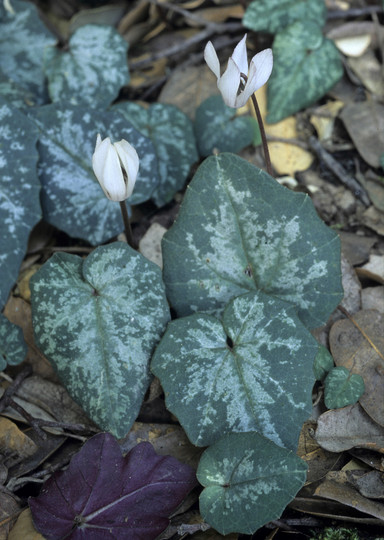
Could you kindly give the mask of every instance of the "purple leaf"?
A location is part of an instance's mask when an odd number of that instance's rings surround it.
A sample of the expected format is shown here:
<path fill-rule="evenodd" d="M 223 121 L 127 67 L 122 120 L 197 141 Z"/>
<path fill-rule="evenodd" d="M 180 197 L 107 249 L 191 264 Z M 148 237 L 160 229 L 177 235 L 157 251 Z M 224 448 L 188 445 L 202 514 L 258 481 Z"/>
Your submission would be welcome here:
<path fill-rule="evenodd" d="M 67 471 L 56 473 L 45 483 L 39 496 L 29 500 L 33 521 L 38 531 L 48 540 L 70 539 L 75 540 L 96 540 L 109 539 L 150 540 L 156 538 L 168 525 L 169 521 L 168 517 L 197 483 L 194 469 L 170 457 L 158 456 L 149 442 L 143 442 L 136 446 L 124 458 L 117 442 L 113 436 L 107 433 L 100 433 L 90 439 L 72 459 Z"/>

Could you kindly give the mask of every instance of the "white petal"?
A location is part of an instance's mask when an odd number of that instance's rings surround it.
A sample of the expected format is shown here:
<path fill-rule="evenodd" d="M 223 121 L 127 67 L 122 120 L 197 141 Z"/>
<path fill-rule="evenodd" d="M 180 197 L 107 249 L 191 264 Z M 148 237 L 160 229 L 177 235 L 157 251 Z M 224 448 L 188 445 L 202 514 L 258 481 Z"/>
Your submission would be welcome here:
<path fill-rule="evenodd" d="M 239 88 L 240 82 L 240 73 L 239 69 L 231 57 L 228 61 L 228 65 L 226 70 L 223 75 L 218 81 L 217 85 L 222 95 L 224 103 L 231 107 L 237 107 L 236 103 L 237 93 Z"/>
<path fill-rule="evenodd" d="M 250 69 L 249 74 L 249 82 L 253 79 L 252 86 L 253 90 L 252 93 L 254 92 L 266 83 L 270 76 L 272 71 L 273 65 L 273 55 L 271 49 L 265 49 L 259 53 L 254 56 L 251 61 Z"/>
<path fill-rule="evenodd" d="M 241 73 L 248 74 L 248 62 L 247 55 L 246 42 L 247 34 L 245 34 L 241 41 L 237 44 L 231 57 L 232 59 L 238 67 Z"/>
<path fill-rule="evenodd" d="M 127 198 L 126 191 L 126 187 L 118 155 L 116 150 L 112 145 L 109 149 L 105 162 L 102 181 L 99 180 L 102 188 L 107 197 L 113 201 L 122 201 Z"/>
<path fill-rule="evenodd" d="M 106 159 L 107 159 L 107 155 L 111 146 L 111 142 L 109 138 L 107 138 L 102 141 L 100 136 L 98 134 L 95 151 L 92 157 L 92 164 L 95 175 L 100 183 L 102 182 L 103 173 Z"/>
<path fill-rule="evenodd" d="M 220 78 L 220 65 L 218 57 L 216 52 L 211 41 L 209 41 L 206 46 L 204 50 L 204 58 L 208 66 L 218 79 Z"/>
<path fill-rule="evenodd" d="M 138 173 L 139 167 L 139 158 L 136 151 L 133 146 L 129 144 L 126 140 L 122 140 L 114 144 L 122 165 L 127 175 L 128 181 L 126 188 L 126 199 L 132 194 Z"/>

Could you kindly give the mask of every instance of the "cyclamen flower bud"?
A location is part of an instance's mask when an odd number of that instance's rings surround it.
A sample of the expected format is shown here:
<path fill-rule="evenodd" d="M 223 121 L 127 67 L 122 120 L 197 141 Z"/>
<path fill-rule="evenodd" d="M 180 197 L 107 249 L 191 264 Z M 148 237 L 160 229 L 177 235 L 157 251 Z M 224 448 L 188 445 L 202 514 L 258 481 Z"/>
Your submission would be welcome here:
<path fill-rule="evenodd" d="M 245 35 L 235 48 L 233 54 L 229 59 L 225 72 L 220 77 L 220 64 L 215 50 L 211 42 L 208 42 L 204 51 L 204 57 L 208 66 L 217 77 L 217 85 L 225 103 L 228 107 L 239 108 L 244 106 L 253 93 L 266 83 L 270 76 L 273 65 L 273 57 L 271 49 L 266 49 L 255 55 L 252 59 L 249 68 L 248 67 L 246 44 L 246 39 L 247 35 Z M 246 80 L 242 75 L 246 75 Z"/>
<path fill-rule="evenodd" d="M 113 201 L 123 201 L 128 198 L 132 194 L 138 173 L 139 167 L 139 158 L 135 149 L 125 140 L 112 144 L 109 137 L 102 140 L 100 134 L 98 134 L 94 153 L 92 159 L 92 164 L 95 175 L 106 196 Z"/>

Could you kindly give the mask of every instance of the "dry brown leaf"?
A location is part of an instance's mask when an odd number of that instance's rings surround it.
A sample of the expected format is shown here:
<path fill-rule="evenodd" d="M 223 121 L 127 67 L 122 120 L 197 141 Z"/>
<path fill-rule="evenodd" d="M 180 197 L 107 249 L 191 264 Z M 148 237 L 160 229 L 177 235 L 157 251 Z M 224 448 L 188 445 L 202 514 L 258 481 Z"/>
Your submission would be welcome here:
<path fill-rule="evenodd" d="M 381 212 L 374 207 L 375 206 L 370 206 L 360 217 L 361 223 L 366 226 L 383 236 L 384 236 L 384 212 Z"/>
<path fill-rule="evenodd" d="M 369 309 L 374 309 L 384 314 L 384 286 L 378 286 L 376 287 L 367 287 L 363 289 L 361 294 L 362 304 L 362 309 L 366 310 Z"/>
<path fill-rule="evenodd" d="M 366 264 L 361 267 L 357 269 L 358 275 L 368 277 L 368 278 L 378 282 L 384 284 L 384 255 L 379 255 L 371 254 L 369 260 Z"/>
<path fill-rule="evenodd" d="M 29 507 L 20 514 L 15 525 L 9 533 L 8 540 L 18 540 L 22 539 L 29 540 L 44 540 L 44 537 L 35 529 L 33 524 L 31 512 Z"/>
<path fill-rule="evenodd" d="M 198 462 L 204 449 L 196 447 L 190 443 L 183 429 L 179 425 L 150 423 L 135 422 L 130 431 L 121 443 L 122 452 L 126 453 L 132 448 L 140 442 L 147 441 L 151 443 L 157 453 L 161 455 L 171 455 L 182 462 L 190 465 L 197 469 Z"/>
<path fill-rule="evenodd" d="M 318 486 L 315 492 L 316 496 L 322 497 L 336 501 L 353 508 L 358 511 L 366 513 L 375 517 L 381 520 L 384 520 L 384 504 L 367 499 L 352 487 L 346 483 L 347 481 L 343 474 L 332 473 L 327 474 L 327 480 Z"/>
<path fill-rule="evenodd" d="M 315 128 L 317 132 L 319 140 L 323 141 L 331 138 L 333 132 L 334 124 L 336 118 L 340 110 L 344 105 L 343 101 L 337 100 L 333 101 L 330 101 L 324 105 L 319 107 L 315 109 L 314 113 L 311 115 L 310 120 L 312 124 Z"/>
<path fill-rule="evenodd" d="M 318 419 L 318 423 L 315 438 L 321 447 L 331 452 L 341 452 L 356 447 L 365 448 L 378 451 L 384 454 L 384 428 L 375 423 L 365 412 L 359 404 L 357 404 L 338 409 L 328 411 L 322 414 Z"/>
<path fill-rule="evenodd" d="M 340 231 L 339 234 L 341 241 L 342 248 L 342 252 L 353 266 L 364 263 L 368 260 L 371 249 L 374 244 L 375 244 L 376 240 L 375 238 L 364 236 L 360 236 L 354 233 Z"/>
<path fill-rule="evenodd" d="M 348 64 L 352 70 L 367 89 L 369 91 L 376 95 L 380 98 L 384 98 L 384 89 L 382 67 L 373 50 L 368 49 L 364 54 L 358 57 L 352 57 L 348 58 Z"/>
<path fill-rule="evenodd" d="M 331 352 L 336 365 L 345 367 L 353 373 L 359 374 L 364 379 L 365 391 L 359 402 L 367 414 L 377 423 L 384 427 L 384 316 L 375 310 L 366 310 L 355 313 L 352 319 L 343 319 L 338 321 L 332 326 L 329 338 Z"/>
<path fill-rule="evenodd" d="M 366 162 L 373 167 L 377 168 L 380 164 L 380 157 L 383 152 L 384 144 L 384 105 L 371 101 L 365 101 L 346 105 L 339 116 L 343 122 L 359 153 Z"/>
<path fill-rule="evenodd" d="M 0 492 L 0 540 L 6 540 L 12 537 L 8 534 L 13 524 L 14 519 L 9 519 L 12 517 L 17 516 L 20 509 L 19 505 L 15 499 L 10 493 Z M 29 537 L 25 536 L 20 536 L 16 539 L 14 536 L 14 540 L 29 539 Z"/>
<path fill-rule="evenodd" d="M 279 175 L 288 175 L 293 176 L 295 172 L 302 171 L 308 169 L 312 163 L 314 158 L 311 153 L 295 145 L 283 142 L 277 142 L 269 141 L 268 145 L 272 164 Z M 257 91 L 256 95 L 261 114 L 264 122 L 266 134 L 275 137 L 286 139 L 296 139 L 298 135 L 296 125 L 296 118 L 292 116 L 285 119 L 280 122 L 273 124 L 266 124 L 265 119 L 267 108 L 266 89 L 265 85 Z"/>
<path fill-rule="evenodd" d="M 37 448 L 36 444 L 17 427 L 15 423 L 3 417 L 0 417 L 0 454 L 6 457 L 9 456 L 10 461 L 18 460 L 31 456 L 36 452 Z M 7 467 L 12 465 L 8 461 L 7 459 Z"/>
<path fill-rule="evenodd" d="M 196 109 L 204 100 L 213 95 L 219 93 L 217 86 L 217 79 L 206 65 L 175 69 L 173 73 L 163 88 L 159 98 L 159 102 L 172 104 L 176 106 L 192 119 L 194 118 Z"/>
<path fill-rule="evenodd" d="M 208 8 L 194 11 L 193 15 L 200 17 L 202 21 L 206 22 L 223 23 L 230 18 L 237 19 L 242 19 L 244 15 L 244 7 L 240 4 L 232 4 L 234 5 L 223 6 L 212 8 Z M 188 21 L 188 24 L 194 25 L 198 25 L 198 22 Z"/>
<path fill-rule="evenodd" d="M 361 495 L 367 498 L 384 499 L 384 476 L 382 472 L 376 471 L 370 471 L 368 472 L 360 471 L 360 474 L 354 473 L 348 475 L 348 479 L 351 484 L 359 491 Z"/>

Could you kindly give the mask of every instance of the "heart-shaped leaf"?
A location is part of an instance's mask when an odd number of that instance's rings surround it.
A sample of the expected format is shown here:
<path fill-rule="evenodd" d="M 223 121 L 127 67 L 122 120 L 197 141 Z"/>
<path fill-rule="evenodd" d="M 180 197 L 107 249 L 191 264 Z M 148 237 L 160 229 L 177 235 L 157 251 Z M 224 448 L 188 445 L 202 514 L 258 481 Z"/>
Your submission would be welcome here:
<path fill-rule="evenodd" d="M 129 74 L 127 62 L 127 54 L 128 44 L 113 27 L 105 25 L 94 25 L 90 24 L 81 27 L 70 37 L 67 51 L 54 47 L 50 47 L 46 49 L 44 57 L 44 70 L 49 82 L 49 93 L 53 102 L 66 101 L 76 104 L 82 103 L 95 107 L 107 107 L 118 95 L 120 88 L 129 83 Z"/>
<path fill-rule="evenodd" d="M 163 244 L 164 277 L 168 299 L 179 316 L 184 316 L 198 310 L 218 314 L 230 298 L 252 290 L 259 290 L 293 303 L 298 307 L 300 319 L 309 327 L 317 327 L 324 324 L 343 296 L 341 281 L 339 237 L 318 218 L 309 196 L 293 192 L 280 185 L 266 173 L 237 156 L 229 154 L 206 158 L 197 171 L 188 188 L 176 222 L 164 236 Z"/>
<path fill-rule="evenodd" d="M 317 343 L 298 318 L 292 305 L 262 293 L 250 293 L 233 299 L 226 308 L 221 321 L 212 316 L 198 313 L 194 315 L 172 321 L 154 354 L 151 369 L 160 380 L 165 392 L 167 408 L 177 416 L 192 443 L 198 446 L 206 446 L 216 441 L 226 432 L 258 431 L 281 446 L 296 449 L 302 424 L 309 416 L 312 408 L 311 393 L 314 380 L 312 366 L 318 347 Z"/>
<path fill-rule="evenodd" d="M 0 371 L 4 370 L 8 364 L 11 365 L 17 365 L 23 361 L 27 352 L 27 348 L 21 328 L 11 323 L 4 315 L 0 314 Z"/>
<path fill-rule="evenodd" d="M 21 263 L 26 251 L 29 234 L 32 228 L 41 218 L 41 210 L 39 201 L 40 183 L 37 176 L 36 169 L 38 157 L 36 146 L 38 131 L 32 122 L 15 108 L 11 106 L 0 97 L 0 116 L 1 120 L 0 143 L 0 278 L 0 310 L 4 306 L 10 291 L 16 280 Z"/>
<path fill-rule="evenodd" d="M 256 0 L 251 3 L 246 10 L 243 19 L 244 26 L 254 31 L 266 31 L 274 34 L 280 31 L 297 20 L 301 20 L 305 23 L 312 20 L 321 25 L 325 22 L 326 16 L 326 7 L 323 0 Z"/>
<path fill-rule="evenodd" d="M 274 66 L 268 85 L 268 105 L 269 113 L 267 119 L 268 123 L 275 123 L 305 107 L 310 105 L 322 97 L 336 84 L 343 74 L 343 68 L 340 54 L 332 41 L 324 37 L 320 26 L 312 21 L 297 21 L 276 35 L 273 45 Z"/>
<path fill-rule="evenodd" d="M 156 538 L 169 524 L 168 516 L 177 508 L 187 494 L 197 483 L 193 469 L 171 457 L 158 456 L 150 444 L 145 442 L 135 446 L 124 458 L 116 440 L 109 433 L 101 433 L 88 440 L 80 451 L 73 457 L 67 470 L 56 473 L 45 483 L 39 496 L 28 499 L 35 526 L 47 539 L 68 538 L 75 540 L 93 540 L 116 539 L 127 540 L 140 539 L 151 540 Z"/>
<path fill-rule="evenodd" d="M 34 102 L 34 97 L 32 93 L 27 91 L 19 86 L 0 70 L 0 97 L 4 99 L 11 105 L 17 108 L 24 108 L 28 105 L 32 105 Z"/>
<path fill-rule="evenodd" d="M 117 112 L 96 111 L 85 107 L 66 104 L 53 104 L 28 111 L 41 132 L 38 147 L 40 156 L 39 167 L 39 174 L 42 185 L 42 205 L 45 220 L 64 231 L 71 236 L 84 239 L 93 244 L 100 244 L 121 232 L 123 227 L 119 205 L 106 198 L 92 170 L 92 157 L 98 132 L 104 138 L 109 135 L 114 142 L 124 138 L 135 147 L 140 159 L 140 168 L 133 195 L 129 198 L 128 203 L 137 204 L 149 199 L 158 181 L 157 162 L 152 142 L 136 130 Z"/>
<path fill-rule="evenodd" d="M 334 367 L 328 374 L 324 382 L 325 389 L 324 394 L 325 405 L 329 409 L 341 408 L 346 406 L 355 404 L 362 396 L 365 390 L 364 379 L 358 374 L 352 373 L 345 367 L 340 366 L 338 367 Z"/>
<path fill-rule="evenodd" d="M 19 0 L 12 0 L 12 10 L 3 10 L 0 14 L 0 69 L 13 81 L 34 94 L 36 102 L 40 104 L 46 102 L 48 96 L 42 67 L 44 50 L 48 46 L 54 44 L 56 40 L 39 18 L 36 6 L 32 3 Z"/>
<path fill-rule="evenodd" d="M 197 474 L 198 480 L 205 488 L 200 496 L 200 510 L 203 518 L 223 536 L 232 532 L 251 534 L 266 523 L 279 518 L 285 508 L 305 482 L 307 466 L 295 453 L 282 448 L 256 433 L 228 434 L 204 452 L 200 461 Z"/>
<path fill-rule="evenodd" d="M 147 109 L 135 103 L 125 102 L 115 106 L 113 110 L 117 110 L 140 132 L 151 139 L 155 148 L 159 166 L 160 182 L 151 196 L 157 206 L 161 206 L 169 202 L 177 191 L 183 188 L 192 164 L 196 162 L 198 158 L 194 133 L 191 121 L 184 113 L 172 105 L 157 103 L 152 105 Z"/>
<path fill-rule="evenodd" d="M 214 149 L 224 152 L 232 152 L 236 153 L 252 143 L 256 145 L 261 143 L 261 137 L 257 122 L 252 117 L 246 116 L 237 116 L 237 110 L 225 105 L 221 96 L 211 96 L 200 105 L 196 111 L 195 124 L 195 130 L 199 152 L 204 157 L 210 155 Z"/>
<path fill-rule="evenodd" d="M 76 256 L 63 253 L 54 255 L 31 279 L 32 311 L 36 343 L 54 366 L 68 391 L 98 425 L 119 437 L 125 436 L 137 415 L 150 379 L 148 364 L 154 347 L 160 339 L 169 318 L 169 312 L 159 268 L 127 245 L 120 242 L 97 248 L 84 260 Z"/>

